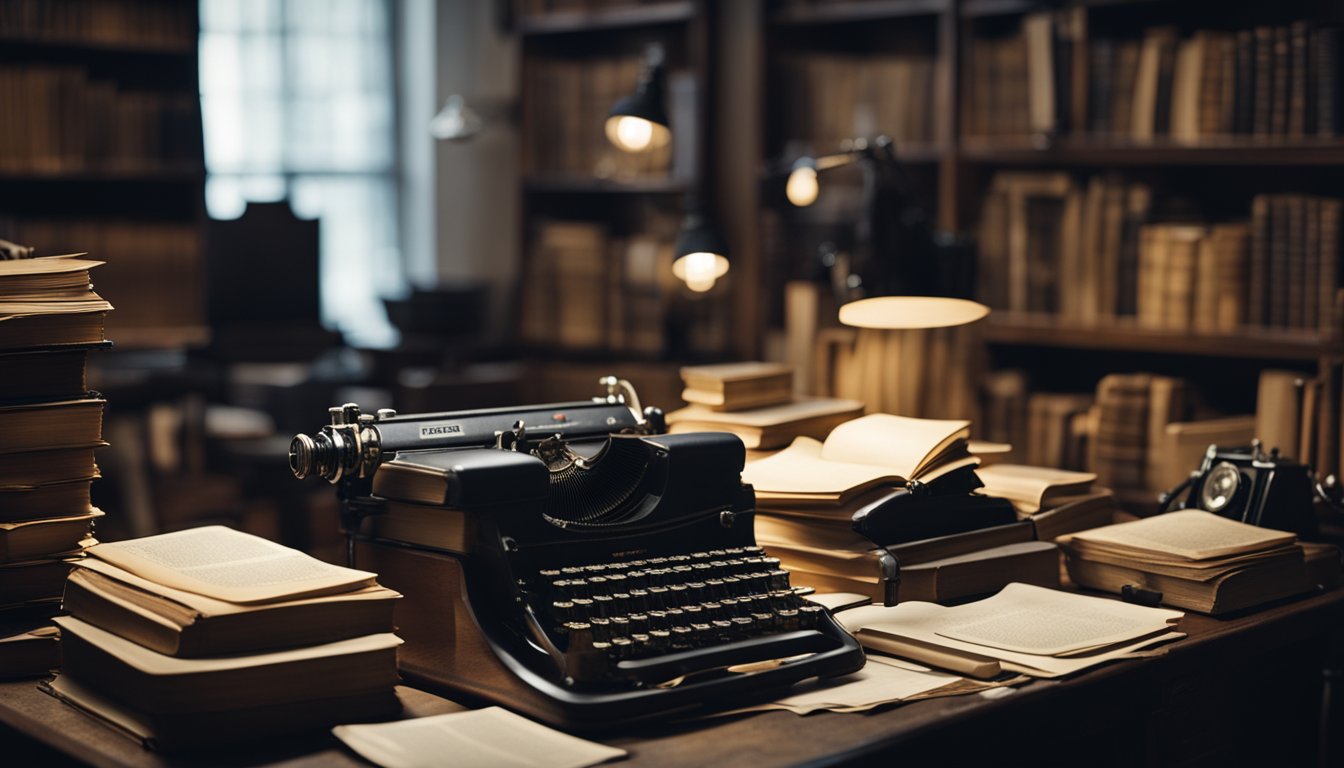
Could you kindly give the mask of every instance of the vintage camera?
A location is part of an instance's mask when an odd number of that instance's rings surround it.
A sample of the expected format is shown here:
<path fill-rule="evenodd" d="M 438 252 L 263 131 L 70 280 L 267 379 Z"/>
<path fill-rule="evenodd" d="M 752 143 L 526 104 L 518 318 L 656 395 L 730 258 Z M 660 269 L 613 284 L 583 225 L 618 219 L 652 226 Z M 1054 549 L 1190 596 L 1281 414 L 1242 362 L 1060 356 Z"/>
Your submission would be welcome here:
<path fill-rule="evenodd" d="M 1316 490 L 1313 473 L 1307 465 L 1279 455 L 1277 448 L 1265 453 L 1258 440 L 1249 446 L 1227 449 L 1214 445 L 1209 446 L 1200 466 L 1183 484 L 1163 495 L 1161 508 L 1165 512 L 1183 491 L 1189 490 L 1177 509 L 1200 509 L 1249 524 L 1297 533 L 1301 537 L 1312 537 L 1318 532 L 1313 506 Z"/>

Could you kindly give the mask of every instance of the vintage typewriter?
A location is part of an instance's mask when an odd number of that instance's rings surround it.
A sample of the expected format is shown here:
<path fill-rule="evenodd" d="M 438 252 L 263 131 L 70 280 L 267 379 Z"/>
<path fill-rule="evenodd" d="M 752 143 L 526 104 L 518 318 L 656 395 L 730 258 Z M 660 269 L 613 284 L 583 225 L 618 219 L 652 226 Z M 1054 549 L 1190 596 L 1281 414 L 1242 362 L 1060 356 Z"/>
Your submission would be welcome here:
<path fill-rule="evenodd" d="M 329 409 L 332 422 L 315 435 L 293 438 L 290 465 L 297 477 L 320 476 L 337 485 L 352 565 L 379 573 L 381 582 L 403 593 L 395 618 L 404 644 L 399 663 L 404 676 L 417 685 L 494 702 L 569 728 L 590 728 L 764 700 L 803 679 L 844 675 L 862 667 L 863 652 L 822 607 L 803 598 L 784 569 L 753 543 L 754 493 L 739 480 L 745 453 L 739 438 L 723 433 L 665 435 L 659 410 L 642 410 L 630 384 L 608 376 L 606 394 L 587 402 L 418 415 L 362 414 L 354 404 Z M 391 503 L 371 493 L 378 471 L 394 457 L 443 467 L 446 488 L 442 514 L 462 521 L 462 545 L 438 548 L 412 536 L 376 538 L 361 534 L 361 524 Z"/>

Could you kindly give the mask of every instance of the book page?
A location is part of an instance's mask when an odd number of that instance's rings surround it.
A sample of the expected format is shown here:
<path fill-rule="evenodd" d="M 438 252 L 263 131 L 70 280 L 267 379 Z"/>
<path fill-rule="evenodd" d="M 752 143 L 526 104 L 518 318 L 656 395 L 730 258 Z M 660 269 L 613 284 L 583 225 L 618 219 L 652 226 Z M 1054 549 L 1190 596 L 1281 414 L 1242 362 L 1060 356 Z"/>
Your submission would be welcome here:
<path fill-rule="evenodd" d="M 1117 547 L 1131 548 L 1137 552 L 1162 554 L 1192 560 L 1201 560 L 1262 550 L 1292 542 L 1296 538 L 1294 534 L 1245 524 L 1199 510 L 1181 510 L 1143 519 L 1078 533 L 1073 536 L 1076 542 L 1107 544 Z"/>
<path fill-rule="evenodd" d="M 202 658 L 183 658 L 164 655 L 71 616 L 58 616 L 52 620 L 61 630 L 81 638 L 143 673 L 156 676 L 188 675 L 277 665 L 316 659 L 352 655 L 394 648 L 402 644 L 402 640 L 392 633 L 375 634 L 312 646 L 269 652 Z"/>
<path fill-rule="evenodd" d="M 879 413 L 869 415 L 841 424 L 833 430 L 824 443 L 821 458 L 830 461 L 884 466 L 903 478 L 914 477 L 929 460 L 941 453 L 956 439 L 968 437 L 970 422 L 962 420 L 936 420 L 912 418 Z"/>
<path fill-rule="evenodd" d="M 29 259 L 0 260 L 0 279 L 6 279 L 32 275 L 57 274 L 87 270 L 104 264 L 105 262 L 76 258 L 84 253 Z"/>
<path fill-rule="evenodd" d="M 458 768 L 580 768 L 627 756 L 625 751 L 565 734 L 498 707 L 487 708 L 386 723 L 336 726 L 332 733 L 359 755 L 384 768 L 426 768 L 448 764 Z"/>
<path fill-rule="evenodd" d="M 299 598 L 352 590 L 374 584 L 375 574 L 324 563 L 303 553 L 264 539 L 221 526 L 209 526 L 132 540 L 100 544 L 89 550 L 90 554 L 153 582 L 226 601 L 247 604 Z"/>
<path fill-rule="evenodd" d="M 824 460 L 822 443 L 812 438 L 799 437 L 787 448 L 769 457 L 747 464 L 742 473 L 742 481 L 753 485 L 758 492 L 798 495 L 804 494 L 838 496 L 857 488 L 885 480 L 899 484 L 905 479 L 889 469 L 871 464 L 858 464 Z"/>

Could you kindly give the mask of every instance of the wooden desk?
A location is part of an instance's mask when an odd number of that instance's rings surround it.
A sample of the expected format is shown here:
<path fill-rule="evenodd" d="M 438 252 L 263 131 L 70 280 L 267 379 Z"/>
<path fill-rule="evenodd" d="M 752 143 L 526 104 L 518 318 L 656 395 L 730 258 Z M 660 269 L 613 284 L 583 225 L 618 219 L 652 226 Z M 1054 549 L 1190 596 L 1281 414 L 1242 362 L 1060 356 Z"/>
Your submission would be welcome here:
<path fill-rule="evenodd" d="M 778 712 L 648 727 L 598 737 L 631 753 L 622 766 L 769 765 L 814 764 L 939 754 L 960 763 L 971 760 L 1102 765 L 1181 764 L 1233 764 L 1312 765 L 1316 759 L 1323 668 L 1339 668 L 1344 634 L 1344 590 L 1335 590 L 1228 620 L 1187 614 L 1179 628 L 1190 635 L 1161 657 L 1116 663 L 1063 681 L 1035 681 L 998 700 L 972 695 L 916 702 L 865 715 L 825 713 L 804 717 Z M 6 755 L 48 757 L 45 751 L 101 766 L 260 765 L 364 765 L 329 736 L 275 743 L 232 754 L 211 753 L 208 761 L 180 761 L 145 752 L 128 739 L 38 691 L 33 680 L 0 684 L 0 742 Z M 400 692 L 410 717 L 455 710 L 455 703 L 403 687 Z M 1344 747 L 1344 731 L 1337 716 L 1331 725 L 1336 744 L 1328 758 L 1337 762 Z"/>

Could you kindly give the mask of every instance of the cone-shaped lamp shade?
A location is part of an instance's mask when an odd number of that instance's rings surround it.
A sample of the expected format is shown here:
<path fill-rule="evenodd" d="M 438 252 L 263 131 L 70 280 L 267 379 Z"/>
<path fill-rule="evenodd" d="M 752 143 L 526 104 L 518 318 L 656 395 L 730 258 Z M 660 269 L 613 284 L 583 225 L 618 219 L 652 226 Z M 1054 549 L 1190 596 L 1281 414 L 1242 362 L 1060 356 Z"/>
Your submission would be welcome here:
<path fill-rule="evenodd" d="M 649 51 L 634 94 L 620 99 L 612 107 L 605 124 L 605 133 L 612 144 L 624 151 L 634 153 L 657 149 L 668 145 L 671 139 L 670 122 L 665 111 L 665 71 L 661 49 L 654 48 Z"/>

